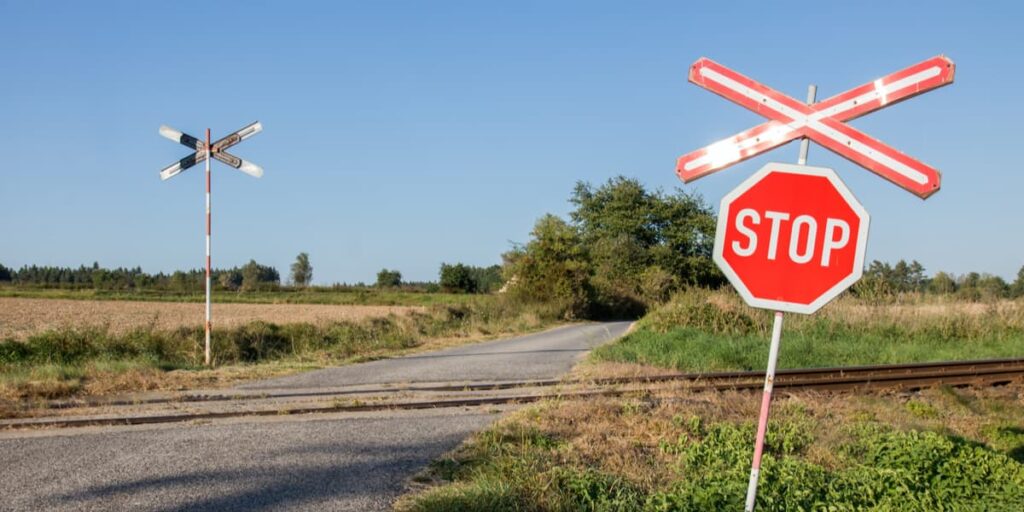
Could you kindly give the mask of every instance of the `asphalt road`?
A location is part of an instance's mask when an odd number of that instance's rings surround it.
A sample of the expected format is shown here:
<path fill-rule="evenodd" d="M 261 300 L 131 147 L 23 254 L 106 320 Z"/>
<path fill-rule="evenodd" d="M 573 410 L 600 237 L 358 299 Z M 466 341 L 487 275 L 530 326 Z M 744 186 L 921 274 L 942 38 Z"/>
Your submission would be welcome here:
<path fill-rule="evenodd" d="M 534 334 L 507 339 L 462 346 L 438 351 L 309 372 L 251 383 L 238 387 L 244 389 L 282 389 L 335 387 L 366 384 L 417 382 L 488 381 L 527 379 L 556 378 L 566 372 L 591 349 L 598 345 L 622 335 L 631 322 L 610 322 L 566 326 Z"/>
<path fill-rule="evenodd" d="M 497 418 L 500 409 L 473 408 L 384 413 L 236 419 L 203 424 L 193 423 L 156 426 L 0 432 L 0 510 L 210 510 L 323 510 L 362 511 L 387 510 L 405 488 L 407 477 Z M 309 388 L 378 383 L 489 380 L 556 377 L 568 370 L 590 348 L 623 334 L 628 322 L 569 326 L 538 334 L 252 383 L 248 388 Z"/>

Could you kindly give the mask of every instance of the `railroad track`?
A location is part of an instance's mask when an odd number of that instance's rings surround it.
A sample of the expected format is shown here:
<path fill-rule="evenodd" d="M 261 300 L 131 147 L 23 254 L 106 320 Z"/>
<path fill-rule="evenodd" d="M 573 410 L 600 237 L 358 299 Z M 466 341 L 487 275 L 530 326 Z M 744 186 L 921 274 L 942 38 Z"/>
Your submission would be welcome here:
<path fill-rule="evenodd" d="M 87 411 L 96 408 L 124 408 L 125 412 L 110 414 L 86 414 L 0 421 L 0 428 L 70 427 L 97 425 L 136 425 L 218 419 L 245 416 L 267 416 L 465 407 L 527 403 L 543 400 L 630 395 L 668 388 L 686 392 L 758 390 L 763 386 L 764 372 L 746 371 L 741 372 L 681 373 L 582 380 L 538 380 L 397 385 L 316 390 L 186 394 L 145 400 L 116 400 L 89 403 L 55 402 L 52 407 Z M 866 391 L 910 391 L 943 385 L 958 386 L 998 385 L 1024 381 L 1024 358 L 888 365 L 778 370 L 774 389 L 783 392 L 805 389 L 835 392 Z M 199 407 L 167 413 L 167 405 Z"/>

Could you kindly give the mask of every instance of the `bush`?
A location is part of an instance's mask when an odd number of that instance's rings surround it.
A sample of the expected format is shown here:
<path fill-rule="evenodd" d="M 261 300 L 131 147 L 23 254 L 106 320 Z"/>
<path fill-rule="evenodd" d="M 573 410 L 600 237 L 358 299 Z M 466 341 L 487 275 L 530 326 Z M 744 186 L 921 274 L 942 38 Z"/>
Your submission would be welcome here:
<path fill-rule="evenodd" d="M 473 278 L 470 267 L 460 263 L 452 265 L 446 263 L 442 263 L 439 274 L 439 284 L 444 291 L 458 293 L 473 293 L 477 291 L 477 284 Z"/>
<path fill-rule="evenodd" d="M 249 260 L 251 261 L 241 268 L 242 280 L 241 290 L 246 291 L 269 290 L 277 289 L 280 283 L 280 275 L 273 267 L 261 265 L 253 260 Z"/>
<path fill-rule="evenodd" d="M 538 220 L 532 233 L 533 239 L 524 247 L 505 254 L 510 284 L 507 293 L 517 300 L 530 304 L 548 303 L 560 310 L 562 317 L 569 319 L 584 318 L 590 311 L 592 292 L 589 279 L 590 269 L 585 250 L 576 231 L 558 217 L 548 215 Z"/>
<path fill-rule="evenodd" d="M 402 275 L 398 270 L 390 270 L 385 268 L 377 273 L 376 282 L 375 286 L 382 288 L 389 288 L 398 287 L 401 285 Z"/>

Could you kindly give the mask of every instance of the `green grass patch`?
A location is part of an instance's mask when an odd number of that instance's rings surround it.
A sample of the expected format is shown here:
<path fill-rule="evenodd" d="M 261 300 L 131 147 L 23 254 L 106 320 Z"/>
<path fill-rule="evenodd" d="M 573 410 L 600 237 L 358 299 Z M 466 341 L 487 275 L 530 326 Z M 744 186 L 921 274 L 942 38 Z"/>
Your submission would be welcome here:
<path fill-rule="evenodd" d="M 789 315 L 785 317 L 779 361 L 780 368 L 793 368 L 938 361 L 1024 356 L 1024 306 L 1020 301 L 992 304 L 952 303 L 898 305 L 894 304 L 876 305 L 846 299 L 813 316 Z M 614 343 L 595 350 L 592 355 L 593 360 L 638 363 L 689 371 L 749 370 L 765 368 L 772 316 L 770 312 L 748 308 L 724 292 L 714 293 L 690 291 L 645 317 L 636 331 Z"/>

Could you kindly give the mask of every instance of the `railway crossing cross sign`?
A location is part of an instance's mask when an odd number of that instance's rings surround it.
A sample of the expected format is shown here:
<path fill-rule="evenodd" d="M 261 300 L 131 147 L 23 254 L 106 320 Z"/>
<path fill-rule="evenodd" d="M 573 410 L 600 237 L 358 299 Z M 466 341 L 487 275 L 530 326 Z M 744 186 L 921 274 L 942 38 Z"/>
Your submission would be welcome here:
<path fill-rule="evenodd" d="M 868 213 L 832 169 L 776 163 L 769 163 L 724 197 L 720 206 L 713 259 L 747 303 L 755 307 L 806 314 L 813 313 L 858 280 L 862 276 L 869 221 Z"/>
<path fill-rule="evenodd" d="M 262 124 L 257 121 L 246 126 L 226 136 L 211 144 L 208 135 L 206 142 L 165 125 L 160 126 L 159 132 L 162 136 L 179 143 L 194 150 L 194 153 L 163 169 L 160 173 L 161 180 L 166 180 L 199 163 L 206 161 L 209 156 L 254 177 L 258 178 L 263 175 L 263 170 L 259 166 L 230 154 L 226 150 L 237 144 L 262 131 Z M 211 151 L 206 151 L 209 145 Z"/>
<path fill-rule="evenodd" d="M 955 67 L 951 60 L 940 55 L 849 90 L 817 103 L 806 104 L 738 73 L 707 58 L 698 59 L 690 68 L 689 81 L 768 118 L 768 122 L 680 157 L 677 164 L 677 174 L 685 182 L 689 182 L 799 138 L 806 137 L 922 198 L 926 198 L 939 189 L 941 176 L 938 170 L 905 154 L 850 126 L 845 122 L 953 82 Z"/>
<path fill-rule="evenodd" d="M 211 364 L 211 337 L 212 323 L 211 290 L 211 187 L 210 161 L 211 157 L 256 178 L 263 176 L 263 168 L 231 154 L 225 151 L 263 130 L 261 123 L 256 121 L 212 143 L 209 129 L 206 130 L 205 141 L 165 125 L 159 127 L 159 134 L 194 150 L 194 153 L 160 170 L 160 179 L 165 180 L 175 176 L 201 162 L 205 162 L 206 188 L 205 214 L 206 219 L 205 298 L 205 343 L 204 358 L 206 366 Z"/>

